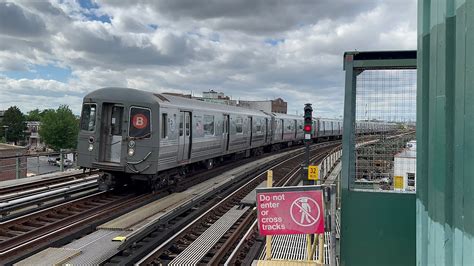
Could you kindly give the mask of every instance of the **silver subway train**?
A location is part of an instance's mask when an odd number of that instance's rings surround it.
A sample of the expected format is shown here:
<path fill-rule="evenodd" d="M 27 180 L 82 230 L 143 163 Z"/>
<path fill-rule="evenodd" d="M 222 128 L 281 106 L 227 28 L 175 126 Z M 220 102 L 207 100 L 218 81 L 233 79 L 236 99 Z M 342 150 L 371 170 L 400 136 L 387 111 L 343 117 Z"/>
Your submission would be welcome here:
<path fill-rule="evenodd" d="M 195 165 L 202 165 L 209 169 L 223 160 L 257 155 L 270 150 L 276 150 L 295 144 L 301 143 L 304 137 L 302 116 L 272 113 L 201 101 L 163 94 L 159 94 L 127 88 L 103 88 L 85 95 L 83 103 L 78 140 L 78 165 L 84 168 L 100 169 L 103 173 L 99 179 L 99 185 L 102 190 L 107 190 L 126 182 L 138 182 L 154 189 L 176 185 Z M 313 119 L 313 130 L 312 137 L 315 141 L 321 139 L 334 139 L 342 137 L 342 121 L 331 119 Z M 359 133 L 389 130 L 389 125 L 381 123 L 366 123 L 357 124 Z"/>

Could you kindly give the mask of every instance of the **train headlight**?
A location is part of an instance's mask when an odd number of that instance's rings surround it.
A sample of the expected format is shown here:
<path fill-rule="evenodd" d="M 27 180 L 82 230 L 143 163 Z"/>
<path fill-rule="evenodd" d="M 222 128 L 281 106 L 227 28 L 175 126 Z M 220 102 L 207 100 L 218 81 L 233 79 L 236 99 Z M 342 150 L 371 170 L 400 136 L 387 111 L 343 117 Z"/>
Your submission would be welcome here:
<path fill-rule="evenodd" d="M 136 151 L 132 148 L 129 148 L 128 150 L 128 154 L 129 156 L 133 156 L 135 152 Z"/>
<path fill-rule="evenodd" d="M 135 141 L 131 140 L 130 141 L 128 144 L 129 149 L 130 148 L 134 148 L 135 146 Z"/>
<path fill-rule="evenodd" d="M 94 148 L 93 144 L 89 144 L 88 150 L 91 152 L 91 150 L 92 152 Z"/>

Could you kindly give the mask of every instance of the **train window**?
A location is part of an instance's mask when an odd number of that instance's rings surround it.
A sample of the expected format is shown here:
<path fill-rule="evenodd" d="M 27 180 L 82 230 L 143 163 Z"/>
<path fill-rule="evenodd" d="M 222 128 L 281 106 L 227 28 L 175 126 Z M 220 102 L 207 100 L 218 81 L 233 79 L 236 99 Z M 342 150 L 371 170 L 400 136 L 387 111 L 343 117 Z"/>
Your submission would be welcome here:
<path fill-rule="evenodd" d="M 119 136 L 122 135 L 122 125 L 123 107 L 121 106 L 114 106 L 112 109 L 111 119 L 110 124 L 111 135 Z"/>
<path fill-rule="evenodd" d="M 236 126 L 236 133 L 243 133 L 243 121 L 242 117 L 237 117 L 236 120 L 235 124 Z"/>
<path fill-rule="evenodd" d="M 81 130 L 91 131 L 95 131 L 96 115 L 96 104 L 84 104 L 83 107 L 81 117 Z"/>
<path fill-rule="evenodd" d="M 415 186 L 415 173 L 407 173 L 407 180 L 408 186 Z"/>
<path fill-rule="evenodd" d="M 151 113 L 150 109 L 135 107 L 130 107 L 130 119 L 129 136 L 133 138 L 151 138 Z"/>
<path fill-rule="evenodd" d="M 168 115 L 165 113 L 162 114 L 162 118 L 161 123 L 162 121 L 161 125 L 162 124 L 161 130 L 162 129 L 161 133 L 161 137 L 163 138 L 167 138 L 168 136 Z"/>
<path fill-rule="evenodd" d="M 256 132 L 258 133 L 262 133 L 262 122 L 259 118 L 255 123 L 256 123 Z"/>
<path fill-rule="evenodd" d="M 184 114 L 182 111 L 180 115 L 179 128 L 179 136 L 183 136 L 183 128 Z"/>
<path fill-rule="evenodd" d="M 204 127 L 203 125 L 204 130 L 204 134 L 207 135 L 214 135 L 214 116 L 210 115 L 204 115 Z"/>

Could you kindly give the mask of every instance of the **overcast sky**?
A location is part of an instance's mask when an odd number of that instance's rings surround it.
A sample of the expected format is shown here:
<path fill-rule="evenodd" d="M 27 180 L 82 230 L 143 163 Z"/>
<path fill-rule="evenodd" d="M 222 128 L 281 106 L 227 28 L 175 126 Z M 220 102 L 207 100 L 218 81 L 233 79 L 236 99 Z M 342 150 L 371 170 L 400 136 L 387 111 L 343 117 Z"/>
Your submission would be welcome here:
<path fill-rule="evenodd" d="M 344 82 L 342 59 L 344 51 L 416 49 L 416 0 L 331 0 L 281 1 L 249 0 L 93 1 L 43 1 L 26 1 L 0 2 L 0 110 L 16 105 L 24 112 L 37 108 L 56 108 L 61 104 L 67 104 L 79 115 L 82 98 L 88 92 L 103 87 L 114 86 L 129 87 L 157 92 L 180 92 L 198 95 L 210 89 L 221 91 L 235 99 L 258 100 L 282 98 L 289 103 L 289 113 L 301 112 L 305 102 L 312 102 L 315 116 L 338 117 L 342 114 Z"/>

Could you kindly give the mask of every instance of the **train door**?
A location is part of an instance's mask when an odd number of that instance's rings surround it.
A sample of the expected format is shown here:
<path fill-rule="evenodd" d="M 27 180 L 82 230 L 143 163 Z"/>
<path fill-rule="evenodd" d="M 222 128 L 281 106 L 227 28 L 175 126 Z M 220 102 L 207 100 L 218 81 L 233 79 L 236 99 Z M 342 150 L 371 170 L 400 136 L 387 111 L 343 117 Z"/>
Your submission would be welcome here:
<path fill-rule="evenodd" d="M 226 152 L 229 150 L 229 144 L 230 136 L 229 138 L 230 126 L 230 122 L 229 115 L 224 115 L 223 118 L 223 151 Z"/>
<path fill-rule="evenodd" d="M 284 120 L 282 118 L 281 120 L 281 139 L 284 140 L 285 126 Z"/>
<path fill-rule="evenodd" d="M 252 146 L 253 130 L 253 120 L 251 116 L 247 117 L 249 118 L 249 132 L 250 130 L 249 134 L 250 138 L 249 145 L 250 148 Z"/>
<path fill-rule="evenodd" d="M 294 120 L 294 138 L 296 139 L 297 138 L 297 134 L 298 130 L 297 120 Z"/>
<path fill-rule="evenodd" d="M 104 103 L 102 113 L 102 124 L 101 147 L 100 156 L 101 160 L 107 162 L 120 163 L 121 159 L 122 135 L 122 127 L 123 115 L 124 107 L 116 104 Z"/>
<path fill-rule="evenodd" d="M 178 161 L 188 160 L 190 159 L 192 134 L 191 125 L 191 112 L 181 111 L 179 117 L 179 125 L 178 148 Z"/>
<path fill-rule="evenodd" d="M 268 143 L 269 127 L 268 126 L 268 118 L 265 118 L 265 143 Z"/>

